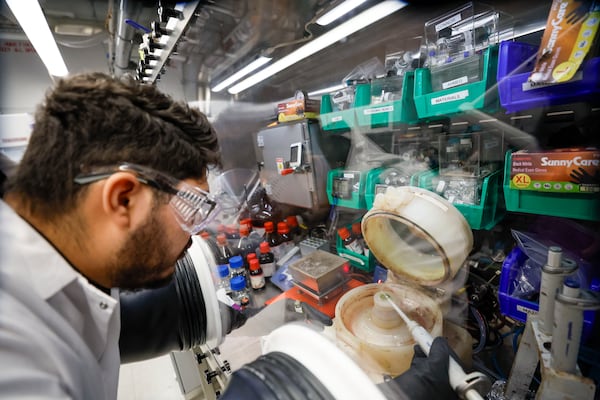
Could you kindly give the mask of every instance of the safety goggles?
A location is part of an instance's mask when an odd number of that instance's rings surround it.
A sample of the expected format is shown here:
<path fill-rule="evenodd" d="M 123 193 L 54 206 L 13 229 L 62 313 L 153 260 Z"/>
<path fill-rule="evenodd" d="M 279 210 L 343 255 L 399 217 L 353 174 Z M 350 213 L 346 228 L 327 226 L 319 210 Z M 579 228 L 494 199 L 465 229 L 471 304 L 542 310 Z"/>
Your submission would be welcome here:
<path fill-rule="evenodd" d="M 107 178 L 117 172 L 125 172 L 132 173 L 138 181 L 163 192 L 173 195 L 169 203 L 181 228 L 191 235 L 195 235 L 207 226 L 219 212 L 220 208 L 216 201 L 208 192 L 150 168 L 130 163 L 122 163 L 116 167 L 100 168 L 88 173 L 79 175 L 74 178 L 74 182 L 81 185 L 93 183 Z"/>

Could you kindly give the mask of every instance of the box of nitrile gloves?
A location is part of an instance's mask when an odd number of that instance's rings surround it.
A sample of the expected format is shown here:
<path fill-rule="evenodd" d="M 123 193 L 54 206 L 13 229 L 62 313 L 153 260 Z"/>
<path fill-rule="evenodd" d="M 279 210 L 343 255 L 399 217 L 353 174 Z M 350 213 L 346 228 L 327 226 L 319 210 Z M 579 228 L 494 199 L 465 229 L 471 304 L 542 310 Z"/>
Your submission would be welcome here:
<path fill-rule="evenodd" d="M 528 213 L 596 221 L 600 221 L 600 149 L 564 149 L 540 153 L 532 153 L 523 151 L 511 153 L 507 151 L 504 174 L 504 194 L 507 210 Z"/>
<path fill-rule="evenodd" d="M 547 192 L 570 193 L 595 193 L 600 192 L 600 149 L 560 149 L 546 152 L 534 152 L 520 151 L 512 154 L 510 166 L 510 188 L 518 190 L 531 190 Z"/>

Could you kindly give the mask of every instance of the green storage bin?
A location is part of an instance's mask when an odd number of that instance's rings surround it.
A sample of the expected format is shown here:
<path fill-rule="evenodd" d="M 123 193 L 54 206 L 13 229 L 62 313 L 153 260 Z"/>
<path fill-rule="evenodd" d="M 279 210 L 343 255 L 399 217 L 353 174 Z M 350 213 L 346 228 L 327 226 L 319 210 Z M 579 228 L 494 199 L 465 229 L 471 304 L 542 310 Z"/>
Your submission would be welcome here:
<path fill-rule="evenodd" d="M 366 209 L 369 210 L 373 205 L 374 199 L 377 193 L 376 188 L 378 184 L 380 184 L 379 176 L 384 169 L 382 168 L 378 168 L 368 172 L 367 174 L 365 186 L 365 199 Z"/>
<path fill-rule="evenodd" d="M 328 113 L 324 114 L 320 114 L 320 118 L 321 126 L 324 131 L 347 130 L 353 128 L 355 125 L 356 116 L 354 109 L 350 109 L 346 110 Z M 328 95 L 323 96 L 323 101 L 326 101 L 325 96 L 330 96 Z"/>
<path fill-rule="evenodd" d="M 510 187 L 510 175 L 512 162 L 512 152 L 507 152 L 505 161 L 504 176 L 504 194 L 507 210 L 511 211 L 544 215 L 586 220 L 600 221 L 600 193 L 565 193 L 543 192 L 539 191 L 514 189 Z"/>
<path fill-rule="evenodd" d="M 499 45 L 493 45 L 482 51 L 480 60 L 473 59 L 469 62 L 479 62 L 481 70 L 480 80 L 445 89 L 434 91 L 432 83 L 431 71 L 427 68 L 420 68 L 415 70 L 414 100 L 418 117 L 422 119 L 437 116 L 452 114 L 474 109 L 480 109 L 486 112 L 496 112 L 499 108 L 499 100 L 496 80 Z M 465 67 L 461 62 L 457 62 L 455 66 L 449 64 L 449 68 L 455 67 L 459 70 Z"/>
<path fill-rule="evenodd" d="M 336 250 L 339 256 L 347 259 L 352 266 L 362 270 L 366 272 L 372 272 L 374 269 L 376 261 L 375 257 L 369 251 L 368 255 L 362 254 L 357 253 L 348 249 L 343 245 L 341 237 L 336 232 Z M 351 225 L 348 225 L 347 227 L 351 232 Z"/>
<path fill-rule="evenodd" d="M 433 192 L 433 178 L 438 175 L 438 169 L 433 170 L 425 171 L 421 173 L 413 175 L 411 179 L 411 185 L 426 189 Z"/>
<path fill-rule="evenodd" d="M 321 103 L 320 116 L 321 128 L 325 131 L 347 130 L 357 126 L 357 116 L 355 108 L 370 104 L 370 84 L 362 84 L 356 86 L 354 102 L 353 103 L 353 107 L 346 110 L 337 111 L 333 111 L 331 99 L 331 95 L 327 94 L 322 96 Z"/>
<path fill-rule="evenodd" d="M 472 229 L 480 230 L 478 229 L 491 230 L 505 215 L 504 203 L 502 200 L 502 171 L 499 170 L 492 173 L 483 178 L 479 204 L 453 204 L 463 215 Z M 424 174 L 420 178 L 420 187 L 436 192 L 433 181 L 440 174 L 432 171 Z M 476 180 L 482 178 L 472 178 Z"/>
<path fill-rule="evenodd" d="M 380 178 L 381 173 L 386 169 L 384 168 L 380 168 L 370 171 L 367 175 L 366 182 L 365 197 L 366 207 L 367 211 L 373 207 L 374 200 L 376 196 L 380 191 L 383 192 L 387 189 L 388 185 L 381 183 Z M 419 186 L 420 176 L 426 176 L 432 172 L 430 171 L 424 171 L 411 175 L 409 186 Z"/>
<path fill-rule="evenodd" d="M 400 100 L 385 102 L 363 106 L 355 109 L 358 126 L 374 128 L 397 125 L 404 123 L 414 123 L 418 121 L 414 100 L 414 71 L 408 71 L 404 76 L 402 83 L 402 92 Z"/>
<path fill-rule="evenodd" d="M 327 181 L 327 195 L 330 204 L 355 209 L 366 209 L 365 191 L 368 172 L 372 172 L 373 170 L 367 172 L 365 171 L 348 170 L 341 168 L 329 170 Z"/>

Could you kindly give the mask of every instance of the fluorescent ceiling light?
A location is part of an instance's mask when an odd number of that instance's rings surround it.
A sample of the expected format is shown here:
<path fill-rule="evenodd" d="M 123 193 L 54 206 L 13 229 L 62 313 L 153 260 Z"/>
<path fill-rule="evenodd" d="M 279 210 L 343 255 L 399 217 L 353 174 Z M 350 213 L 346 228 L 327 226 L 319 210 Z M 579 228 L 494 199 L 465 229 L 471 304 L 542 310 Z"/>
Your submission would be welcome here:
<path fill-rule="evenodd" d="M 313 40 L 255 74 L 233 86 L 228 91 L 229 93 L 236 94 L 266 79 L 296 63 L 354 33 L 367 26 L 372 24 L 385 17 L 406 6 L 407 3 L 397 0 L 386 0 L 370 8 Z"/>
<path fill-rule="evenodd" d="M 327 25 L 333 22 L 346 14 L 367 0 L 346 0 L 319 18 L 316 23 L 323 26 Z"/>
<path fill-rule="evenodd" d="M 317 90 L 308 93 L 309 96 L 314 96 L 333 92 L 342 89 L 347 86 L 343 84 L 340 84 L 336 85 Z"/>
<path fill-rule="evenodd" d="M 55 76 L 64 76 L 68 75 L 68 70 L 62 57 L 39 4 L 37 0 L 7 0 L 6 2 L 39 56 L 46 67 L 50 75 Z"/>
<path fill-rule="evenodd" d="M 224 89 L 232 84 L 255 70 L 265 64 L 269 62 L 272 58 L 261 56 L 243 68 L 215 86 L 210 89 L 214 92 L 218 92 Z"/>

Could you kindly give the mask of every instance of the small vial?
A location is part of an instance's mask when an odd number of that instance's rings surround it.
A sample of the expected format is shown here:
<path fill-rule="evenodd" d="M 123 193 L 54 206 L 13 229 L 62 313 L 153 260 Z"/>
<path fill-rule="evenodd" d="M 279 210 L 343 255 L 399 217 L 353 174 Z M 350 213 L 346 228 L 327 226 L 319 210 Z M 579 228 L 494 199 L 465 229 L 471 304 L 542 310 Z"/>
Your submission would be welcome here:
<path fill-rule="evenodd" d="M 298 223 L 297 216 L 295 215 L 291 215 L 287 217 L 286 216 L 286 221 L 289 227 L 294 243 L 297 244 L 302 240 L 302 231 Z"/>
<path fill-rule="evenodd" d="M 223 233 L 219 233 L 216 237 L 216 242 L 218 250 L 217 257 L 217 263 L 222 264 L 227 263 L 229 259 L 233 254 L 231 249 L 228 243 L 227 236 Z"/>
<path fill-rule="evenodd" d="M 249 307 L 251 299 L 250 294 L 246 286 L 246 282 L 243 276 L 239 276 L 232 277 L 230 281 L 231 295 L 232 300 L 241 307 L 242 310 Z"/>
<path fill-rule="evenodd" d="M 276 261 L 280 259 L 283 255 L 280 248 L 281 242 L 280 238 L 277 234 L 275 227 L 272 221 L 268 221 L 264 223 L 265 233 L 264 240 L 269 244 L 270 250 L 274 256 Z"/>
<path fill-rule="evenodd" d="M 261 290 L 265 289 L 265 280 L 264 276 L 263 271 L 257 258 L 254 258 L 249 260 L 250 280 L 252 289 L 257 290 Z"/>
<path fill-rule="evenodd" d="M 254 252 L 250 253 L 246 256 L 246 264 L 248 267 L 248 272 L 249 270 L 250 261 L 253 259 L 258 259 L 257 254 Z"/>
<path fill-rule="evenodd" d="M 231 273 L 231 279 L 232 279 L 237 276 L 242 276 L 248 287 L 248 279 L 244 265 L 242 257 L 238 255 L 238 256 L 231 257 L 229 260 L 229 265 Z"/>
<path fill-rule="evenodd" d="M 265 277 L 271 277 L 275 272 L 276 268 L 276 264 L 274 254 L 271 252 L 270 247 L 268 242 L 264 241 L 259 245 L 260 253 L 258 259 L 262 269 L 263 269 L 263 273 Z"/>
<path fill-rule="evenodd" d="M 230 272 L 228 264 L 219 264 L 217 268 L 218 279 L 216 283 L 216 290 L 223 288 L 228 295 L 231 291 L 230 286 Z"/>
<path fill-rule="evenodd" d="M 277 225 L 277 235 L 280 242 L 279 248 L 280 248 L 281 258 L 289 252 L 294 246 L 293 238 L 290 232 L 290 228 L 286 222 L 279 222 Z"/>

